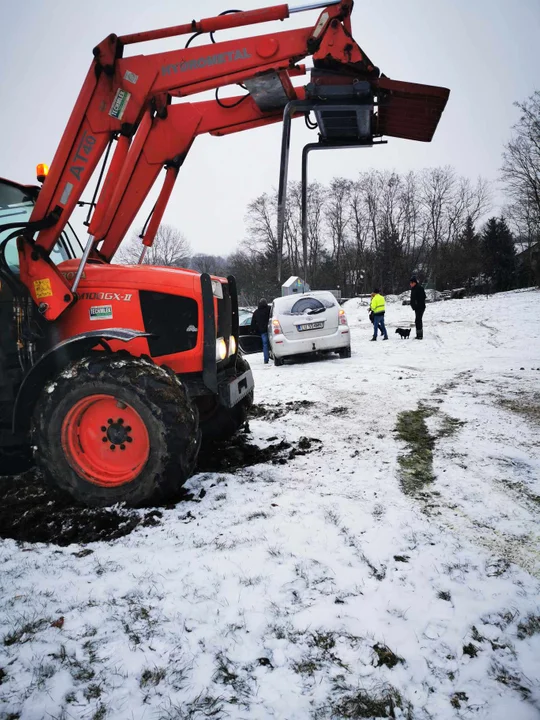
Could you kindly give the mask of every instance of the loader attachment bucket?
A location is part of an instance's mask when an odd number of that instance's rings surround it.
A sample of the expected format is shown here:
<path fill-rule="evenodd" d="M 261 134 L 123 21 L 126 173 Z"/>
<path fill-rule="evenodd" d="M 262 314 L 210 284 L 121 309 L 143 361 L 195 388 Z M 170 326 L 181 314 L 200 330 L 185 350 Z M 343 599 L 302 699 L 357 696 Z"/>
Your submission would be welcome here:
<path fill-rule="evenodd" d="M 381 77 L 376 81 L 378 110 L 375 126 L 375 134 L 426 142 L 431 141 L 448 99 L 450 91 L 445 88 L 391 80 L 385 77 Z"/>
<path fill-rule="evenodd" d="M 355 76 L 354 70 L 349 67 L 340 72 L 335 69 L 317 67 L 312 70 L 311 81 L 305 88 L 305 99 L 289 101 L 284 110 L 280 171 L 278 194 L 277 231 L 277 277 L 281 281 L 282 250 L 284 233 L 291 123 L 293 115 L 314 113 L 319 131 L 319 143 L 310 143 L 305 146 L 302 157 L 302 230 L 304 281 L 307 281 L 307 158 L 310 150 L 337 148 L 369 147 L 386 142 L 379 138 L 387 136 L 426 142 L 431 141 L 448 99 L 450 91 L 445 88 L 395 81 L 383 76 L 370 78 Z"/>

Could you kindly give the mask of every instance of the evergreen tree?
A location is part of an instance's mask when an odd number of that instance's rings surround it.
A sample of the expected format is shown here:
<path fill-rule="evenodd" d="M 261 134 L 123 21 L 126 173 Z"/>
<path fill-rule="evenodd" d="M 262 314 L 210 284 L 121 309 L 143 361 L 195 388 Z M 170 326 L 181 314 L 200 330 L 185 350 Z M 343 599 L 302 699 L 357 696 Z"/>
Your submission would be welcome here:
<path fill-rule="evenodd" d="M 481 274 L 482 266 L 481 240 L 475 228 L 473 220 L 469 215 L 463 230 L 458 239 L 458 259 L 460 267 L 460 280 L 459 284 L 465 286 L 470 290 L 474 284 L 474 280 Z"/>
<path fill-rule="evenodd" d="M 512 289 L 515 279 L 515 250 L 513 237 L 504 218 L 494 218 L 489 219 L 485 227 L 482 238 L 482 247 L 485 271 L 489 278 L 490 289 L 495 292 Z"/>

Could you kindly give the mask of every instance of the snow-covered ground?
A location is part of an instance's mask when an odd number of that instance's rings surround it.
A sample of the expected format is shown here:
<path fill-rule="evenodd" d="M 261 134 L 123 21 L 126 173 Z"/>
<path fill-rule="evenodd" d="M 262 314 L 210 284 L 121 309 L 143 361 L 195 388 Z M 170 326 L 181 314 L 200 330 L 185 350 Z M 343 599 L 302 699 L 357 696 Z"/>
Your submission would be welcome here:
<path fill-rule="evenodd" d="M 190 482 L 198 500 L 164 510 L 161 523 L 111 542 L 61 547 L 4 540 L 0 546 L 0 719 L 80 718 L 126 720 L 180 718 L 304 719 L 387 717 L 420 719 L 471 718 L 530 720 L 540 717 L 540 569 L 538 516 L 540 508 L 540 291 L 429 304 L 425 316 L 425 341 L 400 340 L 394 329 L 411 325 L 412 311 L 394 302 L 386 310 L 391 341 L 372 343 L 366 308 L 353 300 L 346 305 L 352 328 L 353 356 L 274 367 L 253 356 L 257 403 L 276 411 L 249 421 L 253 443 L 312 438 L 310 452 L 282 464 L 257 465 L 231 474 L 201 474 Z"/>

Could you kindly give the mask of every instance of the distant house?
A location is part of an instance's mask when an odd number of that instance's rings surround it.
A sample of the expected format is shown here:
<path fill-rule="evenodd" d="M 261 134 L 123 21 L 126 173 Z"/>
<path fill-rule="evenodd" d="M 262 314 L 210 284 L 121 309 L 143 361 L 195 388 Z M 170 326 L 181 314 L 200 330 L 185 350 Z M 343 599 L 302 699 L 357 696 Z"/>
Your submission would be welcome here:
<path fill-rule="evenodd" d="M 295 294 L 301 294 L 310 291 L 310 287 L 304 280 L 297 276 L 291 276 L 286 282 L 282 284 L 282 296 L 285 296 Z"/>

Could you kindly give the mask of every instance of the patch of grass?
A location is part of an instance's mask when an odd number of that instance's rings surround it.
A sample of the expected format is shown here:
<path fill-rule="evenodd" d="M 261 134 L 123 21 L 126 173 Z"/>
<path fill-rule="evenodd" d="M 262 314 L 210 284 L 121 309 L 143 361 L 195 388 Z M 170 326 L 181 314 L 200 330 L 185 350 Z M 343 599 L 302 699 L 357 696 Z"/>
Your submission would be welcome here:
<path fill-rule="evenodd" d="M 480 643 L 485 641 L 485 637 L 481 635 L 476 627 L 476 626 L 473 625 L 471 629 L 471 634 L 474 641 Z"/>
<path fill-rule="evenodd" d="M 528 637 L 531 637 L 536 634 L 540 632 L 540 615 L 535 615 L 531 614 L 523 621 L 518 624 L 517 631 L 518 638 L 522 640 Z"/>
<path fill-rule="evenodd" d="M 246 576 L 239 579 L 239 583 L 245 587 L 249 587 L 258 585 L 262 582 L 264 578 L 261 574 L 257 576 Z"/>
<path fill-rule="evenodd" d="M 100 703 L 98 707 L 92 716 L 92 720 L 104 720 L 107 714 L 107 712 L 106 708 L 104 704 Z"/>
<path fill-rule="evenodd" d="M 398 457 L 401 484 L 403 492 L 410 495 L 417 495 L 435 480 L 435 476 L 433 472 L 433 453 L 436 441 L 441 438 L 450 436 L 456 433 L 465 423 L 440 412 L 438 408 L 433 408 L 419 403 L 417 410 L 406 411 L 399 413 L 396 426 L 396 431 L 399 438 L 407 444 L 409 452 Z M 438 430 L 434 434 L 430 433 L 426 423 L 426 419 L 436 414 L 441 420 Z"/>
<path fill-rule="evenodd" d="M 341 517 L 339 515 L 335 510 L 329 509 L 327 510 L 324 513 L 326 521 L 334 525 L 339 527 L 341 521 Z"/>
<path fill-rule="evenodd" d="M 277 546 L 269 546 L 267 550 L 268 554 L 272 557 L 277 558 L 281 557 L 283 553 L 281 547 Z"/>
<path fill-rule="evenodd" d="M 399 692 L 393 688 L 386 688 L 380 691 L 371 693 L 364 690 L 360 690 L 344 695 L 325 710 L 328 714 L 318 717 L 329 717 L 333 720 L 356 719 L 394 718 L 398 717 L 412 720 L 411 707 L 406 707 Z M 400 711 L 397 716 L 396 711 Z"/>
<path fill-rule="evenodd" d="M 293 663 L 293 669 L 296 673 L 309 676 L 313 676 L 317 670 L 321 669 L 322 665 L 321 661 L 315 658 L 307 657 L 302 660 L 298 662 Z"/>
<path fill-rule="evenodd" d="M 437 438 L 453 436 L 464 424 L 465 426 L 465 421 L 461 421 L 445 414 L 443 414 L 442 418 L 442 422 L 437 432 Z"/>
<path fill-rule="evenodd" d="M 476 657 L 479 649 L 473 644 L 471 643 L 467 643 L 469 644 L 463 646 L 463 654 L 468 656 L 472 658 Z"/>
<path fill-rule="evenodd" d="M 74 680 L 82 682 L 91 680 L 95 677 L 95 672 L 90 663 L 98 659 L 96 657 L 92 652 L 87 663 L 83 662 L 74 654 L 70 655 L 67 651 L 65 646 L 61 645 L 58 651 L 50 654 L 53 659 L 57 660 L 63 665 L 68 667 Z M 88 651 L 87 642 L 83 647 Z"/>
<path fill-rule="evenodd" d="M 31 620 L 21 619 L 13 630 L 5 635 L 3 639 L 3 644 L 6 646 L 10 646 L 18 643 L 23 644 L 31 640 L 34 635 L 41 630 L 50 625 L 50 619 L 45 619 L 44 618 Z"/>
<path fill-rule="evenodd" d="M 213 696 L 205 693 L 200 693 L 193 701 L 179 705 L 174 704 L 169 701 L 169 706 L 160 708 L 160 713 L 157 717 L 157 720 L 203 720 L 203 718 L 212 718 L 215 720 L 223 720 L 228 716 L 223 713 L 223 702 L 222 698 Z"/>
<path fill-rule="evenodd" d="M 453 707 L 457 709 L 461 708 L 461 702 L 465 702 L 468 701 L 468 696 L 463 692 L 456 692 L 452 697 L 450 701 L 450 703 Z"/>
<path fill-rule="evenodd" d="M 246 518 L 247 521 L 250 521 L 258 519 L 266 519 L 269 515 L 263 511 L 258 511 L 248 515 Z"/>
<path fill-rule="evenodd" d="M 7 676 L 7 674 L 4 669 L 0 667 L 0 685 L 2 684 Z"/>
<path fill-rule="evenodd" d="M 233 662 L 222 653 L 216 654 L 216 668 L 212 679 L 214 682 L 226 685 L 230 685 L 239 696 L 245 697 L 250 694 L 249 686 L 245 679 L 240 677 Z"/>
<path fill-rule="evenodd" d="M 377 667 L 385 666 L 391 669 L 399 663 L 404 663 L 404 660 L 398 656 L 386 646 L 381 644 L 377 643 L 372 648 L 377 656 Z"/>
<path fill-rule="evenodd" d="M 279 625 L 275 624 L 273 625 L 269 625 L 268 629 L 269 633 L 274 635 L 278 640 L 287 640 L 293 644 L 297 644 L 304 635 L 301 631 L 295 630 L 290 624 L 284 625 Z"/>
<path fill-rule="evenodd" d="M 335 639 L 335 634 L 332 632 L 327 632 L 317 631 L 311 634 L 310 639 L 307 644 L 312 647 L 316 647 L 324 653 L 330 652 L 334 648 L 336 644 Z"/>
<path fill-rule="evenodd" d="M 446 591 L 440 591 L 437 593 L 437 597 L 442 600 L 450 602 L 451 600 L 451 596 L 450 592 Z"/>
<path fill-rule="evenodd" d="M 33 671 L 33 678 L 35 685 L 39 690 L 43 690 L 46 686 L 47 681 L 55 675 L 56 669 L 54 665 L 49 663 L 39 662 Z"/>
<path fill-rule="evenodd" d="M 144 669 L 142 673 L 140 678 L 139 685 L 142 688 L 150 686 L 155 687 L 165 678 L 166 674 L 166 669 L 164 668 L 156 667 L 152 669 L 148 668 Z"/>
<path fill-rule="evenodd" d="M 523 679 L 512 673 L 505 667 L 501 665 L 495 664 L 491 667 L 491 671 L 494 676 L 496 681 L 512 689 L 520 694 L 523 700 L 528 700 L 531 694 L 530 688 L 523 684 Z"/>
<path fill-rule="evenodd" d="M 413 495 L 435 479 L 433 472 L 433 451 L 436 439 L 429 432 L 425 420 L 434 413 L 433 409 L 420 405 L 417 410 L 401 412 L 398 416 L 396 427 L 398 437 L 408 445 L 409 453 L 398 457 L 401 485 L 403 490 L 406 494 Z"/>
<path fill-rule="evenodd" d="M 84 695 L 87 700 L 96 699 L 100 697 L 102 693 L 102 689 L 101 686 L 95 683 L 90 683 L 84 691 Z"/>
<path fill-rule="evenodd" d="M 528 419 L 537 424 L 540 424 L 540 394 L 536 393 L 532 393 L 526 397 L 508 399 L 506 398 L 500 400 L 499 403 L 504 408 L 521 415 L 525 415 Z"/>
<path fill-rule="evenodd" d="M 396 562 L 407 563 L 409 562 L 410 557 L 405 555 L 394 555 L 393 558 Z"/>

